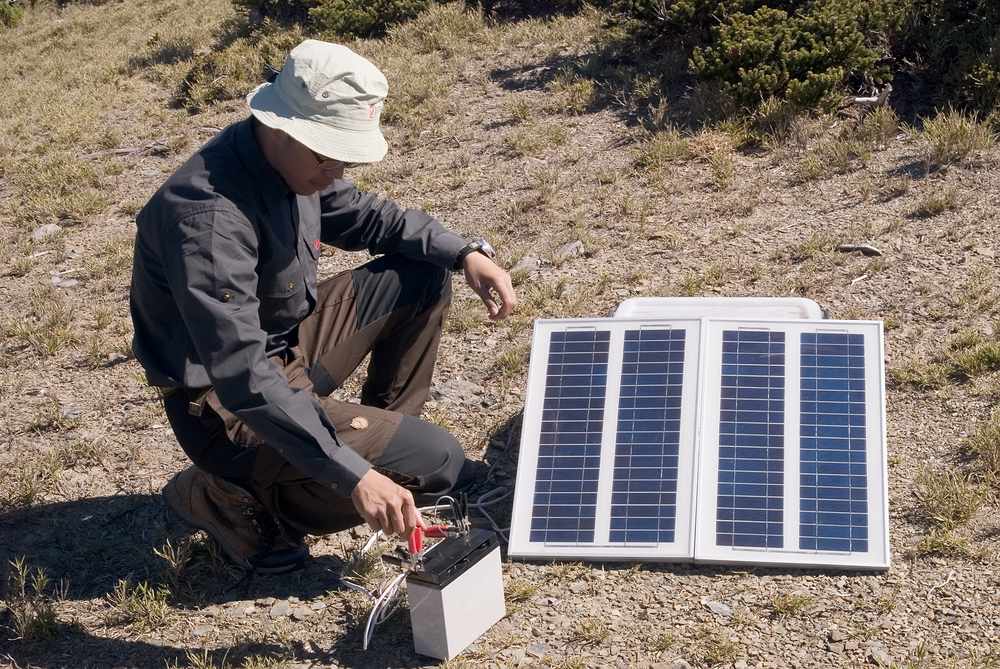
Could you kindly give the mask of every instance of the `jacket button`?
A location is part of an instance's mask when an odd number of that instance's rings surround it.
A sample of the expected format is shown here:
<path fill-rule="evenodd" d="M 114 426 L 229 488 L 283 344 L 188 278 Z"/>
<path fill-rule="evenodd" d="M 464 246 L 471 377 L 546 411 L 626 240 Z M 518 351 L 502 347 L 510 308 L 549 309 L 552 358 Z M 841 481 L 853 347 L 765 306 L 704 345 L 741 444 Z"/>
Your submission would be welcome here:
<path fill-rule="evenodd" d="M 295 285 L 291 282 L 290 282 L 287 287 L 288 291 L 293 290 L 294 286 Z"/>
<path fill-rule="evenodd" d="M 229 301 L 231 298 L 231 293 L 228 291 L 224 291 L 221 296 L 223 301 Z"/>

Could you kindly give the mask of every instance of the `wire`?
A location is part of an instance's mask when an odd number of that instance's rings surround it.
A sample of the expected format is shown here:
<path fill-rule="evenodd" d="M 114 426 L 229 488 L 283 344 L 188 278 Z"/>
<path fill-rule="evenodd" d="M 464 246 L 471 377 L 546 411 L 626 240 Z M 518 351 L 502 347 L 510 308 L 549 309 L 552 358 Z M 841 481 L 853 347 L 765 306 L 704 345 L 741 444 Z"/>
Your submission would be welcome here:
<path fill-rule="evenodd" d="M 395 596 L 403 580 L 410 574 L 410 569 L 396 575 L 373 603 L 372 608 L 366 621 L 363 640 L 362 649 L 366 651 L 373 634 L 375 626 L 380 624 L 389 618 L 397 609 L 402 597 Z"/>

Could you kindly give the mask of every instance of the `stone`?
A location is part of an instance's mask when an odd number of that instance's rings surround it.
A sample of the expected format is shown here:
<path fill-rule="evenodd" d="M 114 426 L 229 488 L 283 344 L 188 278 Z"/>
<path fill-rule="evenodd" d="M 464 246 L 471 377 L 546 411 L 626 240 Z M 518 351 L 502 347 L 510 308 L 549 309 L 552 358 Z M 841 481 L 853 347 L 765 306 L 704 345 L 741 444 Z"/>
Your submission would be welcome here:
<path fill-rule="evenodd" d="M 834 653 L 841 654 L 845 651 L 844 643 L 840 642 L 828 642 L 827 647 L 827 651 Z"/>
<path fill-rule="evenodd" d="M 41 226 L 33 232 L 32 237 L 36 240 L 44 240 L 58 233 L 62 230 L 59 225 L 53 223 L 49 223 Z"/>
<path fill-rule="evenodd" d="M 731 608 L 725 604 L 715 601 L 710 601 L 705 604 L 712 612 L 725 617 L 729 617 L 733 614 Z"/>
<path fill-rule="evenodd" d="M 289 616 L 291 612 L 291 604 L 286 600 L 278 600 L 270 607 L 268 615 L 273 619 Z"/>
<path fill-rule="evenodd" d="M 436 385 L 431 388 L 429 394 L 429 399 L 435 401 L 447 401 L 462 404 L 471 404 L 477 402 L 476 396 L 481 396 L 485 391 L 484 387 L 469 381 L 461 379 L 450 379 L 442 383 Z"/>
<path fill-rule="evenodd" d="M 578 240 L 575 240 L 560 247 L 556 252 L 555 256 L 558 261 L 563 261 L 569 258 L 574 257 L 582 256 L 586 253 L 585 248 L 582 242 Z"/>
<path fill-rule="evenodd" d="M 876 665 L 888 667 L 892 664 L 892 657 L 884 648 L 873 648 L 869 650 L 868 658 L 869 662 Z"/>
<path fill-rule="evenodd" d="M 691 665 L 686 660 L 679 658 L 670 662 L 658 663 L 653 665 L 652 669 L 692 669 Z"/>
<path fill-rule="evenodd" d="M 525 257 L 516 264 L 511 270 L 512 274 L 519 271 L 524 272 L 531 272 L 540 269 L 542 266 L 543 262 L 540 258 L 534 257 Z"/>
<path fill-rule="evenodd" d="M 829 640 L 834 642 L 843 641 L 847 639 L 847 635 L 843 632 L 839 630 L 831 630 L 829 636 Z"/>
<path fill-rule="evenodd" d="M 305 620 L 311 617 L 314 613 L 312 609 L 306 606 L 299 606 L 292 610 L 291 615 L 293 619 L 300 621 Z"/>
<path fill-rule="evenodd" d="M 543 658 L 550 649 L 549 645 L 545 644 L 534 644 L 526 648 L 526 654 L 536 658 Z"/>

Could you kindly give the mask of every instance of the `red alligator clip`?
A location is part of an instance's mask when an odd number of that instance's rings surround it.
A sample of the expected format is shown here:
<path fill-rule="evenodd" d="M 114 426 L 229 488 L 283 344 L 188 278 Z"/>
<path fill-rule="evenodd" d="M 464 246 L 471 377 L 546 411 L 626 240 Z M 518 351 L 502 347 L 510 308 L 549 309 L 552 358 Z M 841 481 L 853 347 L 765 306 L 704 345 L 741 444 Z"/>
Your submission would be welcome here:
<path fill-rule="evenodd" d="M 408 545 L 411 556 L 411 560 L 415 559 L 417 554 L 423 549 L 423 533 L 421 527 L 415 527 L 408 540 Z"/>

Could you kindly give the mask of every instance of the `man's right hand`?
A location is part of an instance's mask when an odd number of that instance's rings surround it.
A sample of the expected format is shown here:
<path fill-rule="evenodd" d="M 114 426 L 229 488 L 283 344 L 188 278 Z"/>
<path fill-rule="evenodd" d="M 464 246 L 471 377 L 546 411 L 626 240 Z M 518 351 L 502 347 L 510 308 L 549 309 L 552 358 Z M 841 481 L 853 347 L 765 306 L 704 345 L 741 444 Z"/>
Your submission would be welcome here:
<path fill-rule="evenodd" d="M 426 526 L 416 507 L 412 494 L 372 468 L 364 475 L 351 494 L 351 498 L 360 515 L 375 532 L 380 530 L 387 535 L 398 535 L 404 540 L 408 539 L 414 528 Z"/>

